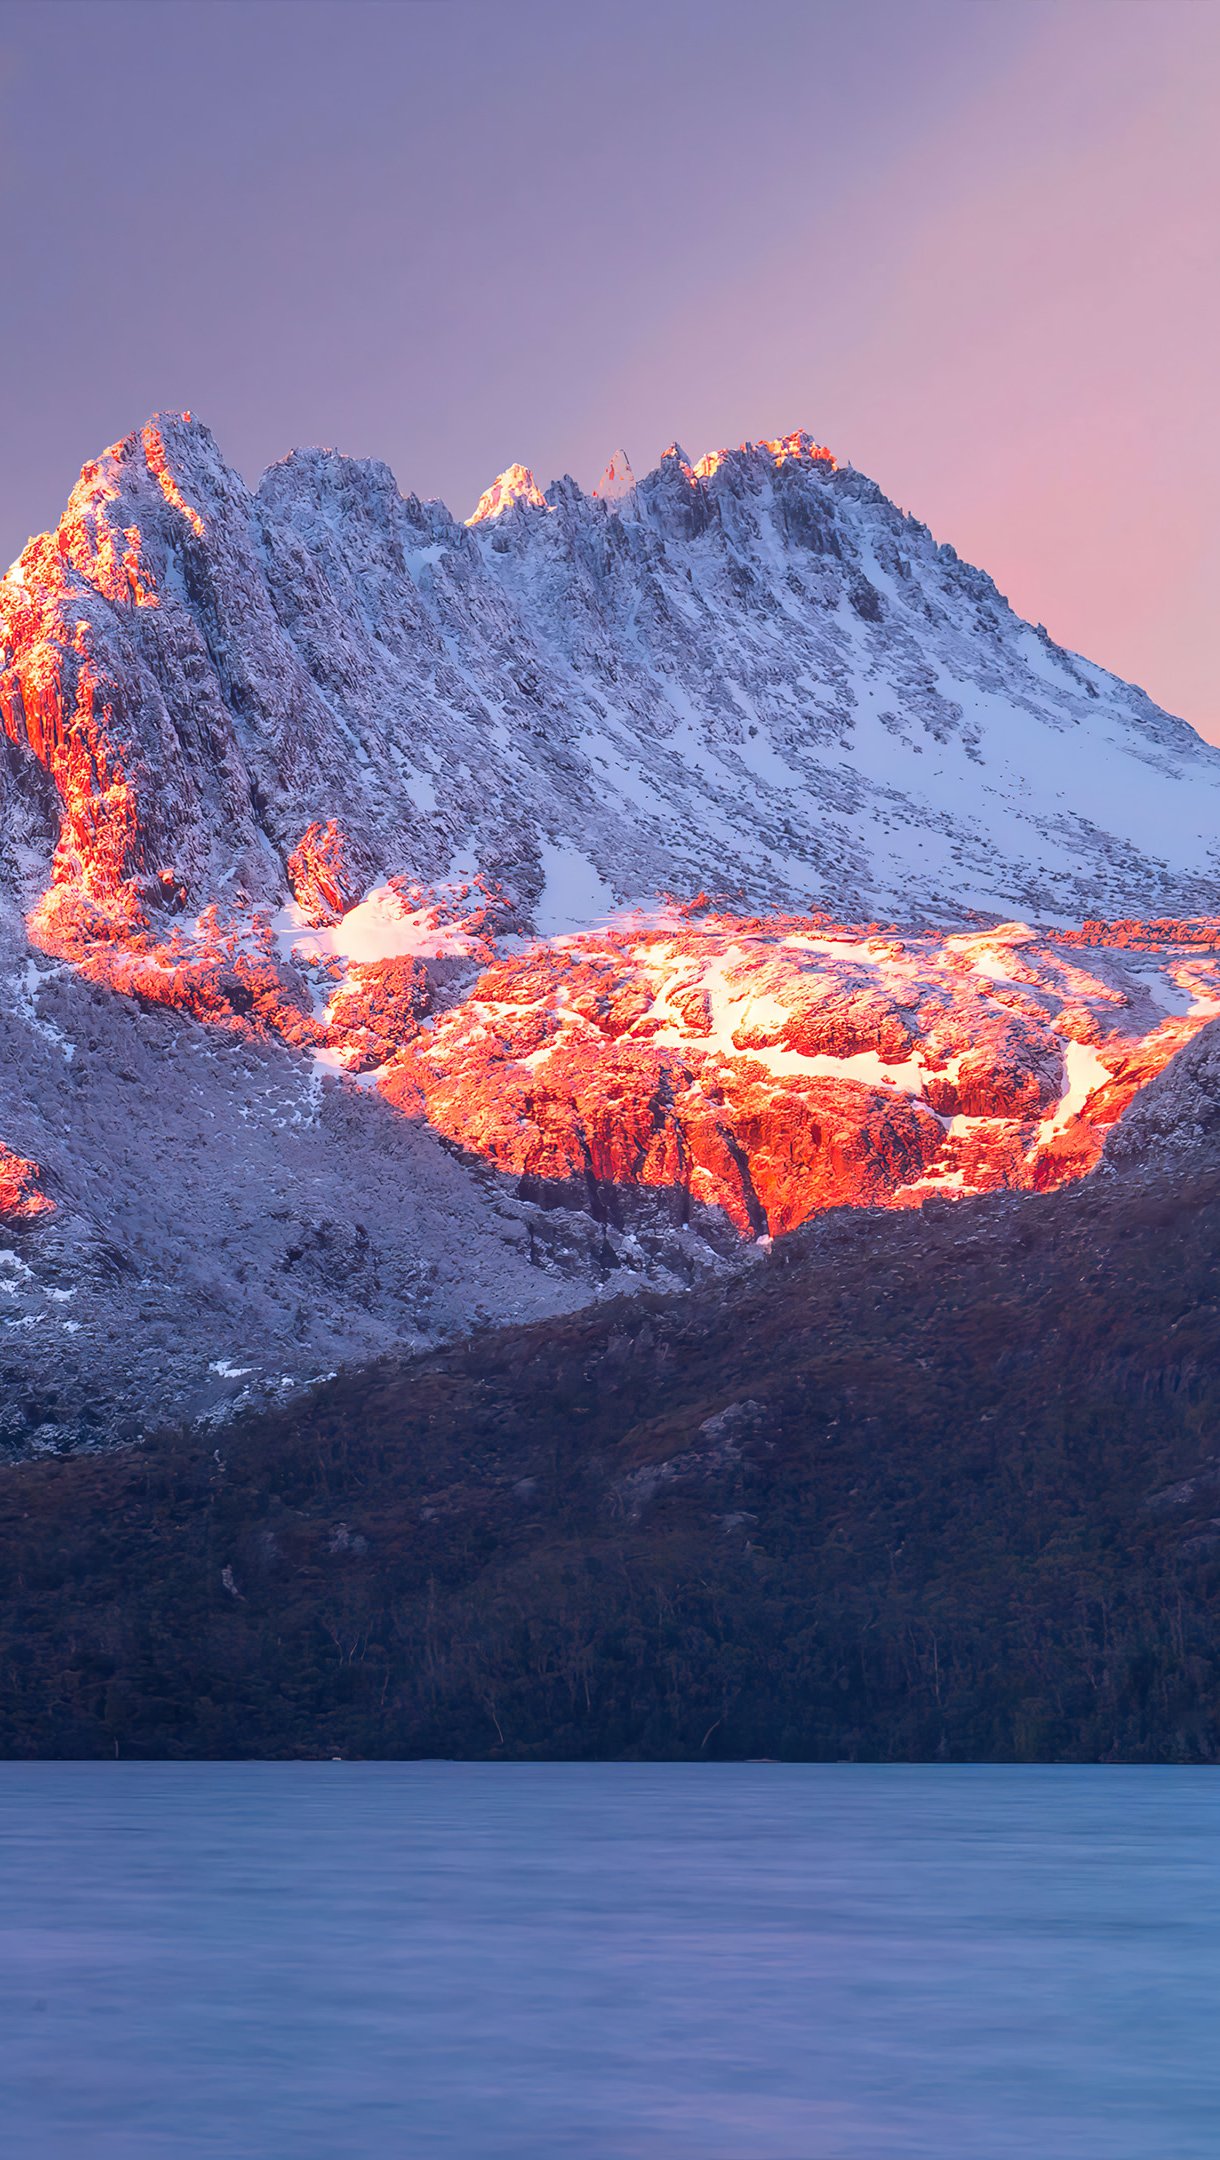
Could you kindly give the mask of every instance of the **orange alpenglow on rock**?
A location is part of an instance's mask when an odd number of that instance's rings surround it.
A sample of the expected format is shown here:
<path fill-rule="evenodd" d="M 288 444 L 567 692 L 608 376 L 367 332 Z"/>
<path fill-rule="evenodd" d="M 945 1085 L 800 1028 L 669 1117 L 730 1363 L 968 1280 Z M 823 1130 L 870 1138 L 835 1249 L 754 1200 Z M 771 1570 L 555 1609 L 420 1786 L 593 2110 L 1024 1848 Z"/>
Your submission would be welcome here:
<path fill-rule="evenodd" d="M 169 467 L 163 435 L 155 425 L 151 423 L 144 428 L 142 438 L 149 468 L 156 478 L 168 503 L 184 517 L 197 537 L 203 537 L 204 523 L 198 511 L 186 502 Z M 185 412 L 183 419 L 189 423 L 191 416 Z"/>
<path fill-rule="evenodd" d="M 838 470 L 838 460 L 828 448 L 817 443 L 808 431 L 797 430 L 782 438 L 762 441 L 755 447 L 769 454 L 777 467 L 789 461 L 807 461 L 825 464 L 832 470 Z"/>
<path fill-rule="evenodd" d="M 55 1202 L 41 1189 L 41 1169 L 37 1163 L 17 1155 L 0 1142 L 0 1221 L 16 1221 L 32 1219 L 54 1211 Z"/>
<path fill-rule="evenodd" d="M 606 501 L 620 501 L 630 494 L 635 488 L 635 477 L 626 452 L 620 449 L 613 454 L 597 486 L 593 492 L 596 498 Z"/>
<path fill-rule="evenodd" d="M 306 830 L 286 861 L 286 871 L 295 899 L 315 923 L 334 923 L 359 900 L 369 881 L 369 863 L 354 845 L 333 817 L 324 824 L 315 821 Z"/>
<path fill-rule="evenodd" d="M 1214 923 L 1206 959 L 1195 944 L 1161 951 L 1164 990 L 1190 1009 L 1166 1018 L 1146 978 L 1086 975 L 1059 947 L 1021 924 L 956 936 L 843 929 L 825 919 L 709 917 L 696 926 L 677 911 L 650 929 L 589 933 L 498 960 L 424 1031 L 413 1025 L 380 1080 L 387 1098 L 520 1181 L 522 1192 L 615 1215 L 626 1188 L 667 1188 L 681 1218 L 694 1207 L 719 1209 L 743 1236 L 785 1232 L 828 1206 L 905 1206 L 1003 1188 L 1044 1190 L 1082 1176 L 1098 1162 L 1107 1131 L 1135 1096 L 1220 1009 L 1220 925 Z"/>
<path fill-rule="evenodd" d="M 504 470 L 481 496 L 473 513 L 465 522 L 469 526 L 498 518 L 510 510 L 522 506 L 543 510 L 549 507 L 530 470 L 519 463 L 514 463 Z"/>
<path fill-rule="evenodd" d="M 807 431 L 797 430 L 782 438 L 741 443 L 736 454 L 745 456 L 755 452 L 765 453 L 777 469 L 790 462 L 820 463 L 832 471 L 838 470 L 838 461 L 830 450 L 817 443 Z M 705 453 L 691 469 L 696 479 L 710 479 L 733 452 L 725 447 L 716 451 Z"/>

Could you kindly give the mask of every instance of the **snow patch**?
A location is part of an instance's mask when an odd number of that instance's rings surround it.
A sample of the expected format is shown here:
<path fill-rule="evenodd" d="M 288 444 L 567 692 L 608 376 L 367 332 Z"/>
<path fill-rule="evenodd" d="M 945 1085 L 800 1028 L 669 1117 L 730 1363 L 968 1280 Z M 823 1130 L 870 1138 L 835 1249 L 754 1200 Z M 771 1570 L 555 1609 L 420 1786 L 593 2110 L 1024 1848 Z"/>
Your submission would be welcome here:
<path fill-rule="evenodd" d="M 588 857 L 570 841 L 540 840 L 539 853 L 544 875 L 544 889 L 534 910 L 535 927 L 541 936 L 552 937 L 565 935 L 603 923 L 615 906 L 614 894 Z"/>
<path fill-rule="evenodd" d="M 391 883 L 376 886 L 334 926 L 313 927 L 297 903 L 290 903 L 277 914 L 272 926 L 283 951 L 300 958 L 315 959 L 332 956 L 356 966 L 406 956 L 434 957 L 463 955 L 471 951 L 471 939 L 460 923 L 443 920 L 435 905 L 407 906 Z"/>
<path fill-rule="evenodd" d="M 1094 1046 L 1069 1040 L 1064 1045 L 1065 1087 L 1055 1111 L 1039 1125 L 1035 1146 L 1044 1147 L 1081 1110 L 1093 1092 L 1109 1083 L 1113 1075 Z"/>

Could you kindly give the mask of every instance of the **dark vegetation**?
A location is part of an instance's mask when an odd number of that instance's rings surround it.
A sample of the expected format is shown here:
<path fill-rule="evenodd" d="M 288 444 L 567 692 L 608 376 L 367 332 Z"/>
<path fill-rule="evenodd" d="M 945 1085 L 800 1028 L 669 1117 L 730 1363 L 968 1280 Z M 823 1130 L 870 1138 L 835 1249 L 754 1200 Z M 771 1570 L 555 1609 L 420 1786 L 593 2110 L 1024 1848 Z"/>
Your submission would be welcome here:
<path fill-rule="evenodd" d="M 1220 1164 L 1213 1150 L 1158 1178 L 1108 1173 L 1045 1199 L 1011 1195 L 901 1216 L 840 1213 L 807 1227 L 729 1289 L 670 1301 L 648 1296 L 574 1319 L 491 1333 L 424 1361 L 344 1376 L 290 1412 L 207 1435 L 157 1437 L 135 1451 L 25 1463 L 0 1473 L 0 1752 L 6 1755 L 332 1755 L 1220 1759 Z"/>

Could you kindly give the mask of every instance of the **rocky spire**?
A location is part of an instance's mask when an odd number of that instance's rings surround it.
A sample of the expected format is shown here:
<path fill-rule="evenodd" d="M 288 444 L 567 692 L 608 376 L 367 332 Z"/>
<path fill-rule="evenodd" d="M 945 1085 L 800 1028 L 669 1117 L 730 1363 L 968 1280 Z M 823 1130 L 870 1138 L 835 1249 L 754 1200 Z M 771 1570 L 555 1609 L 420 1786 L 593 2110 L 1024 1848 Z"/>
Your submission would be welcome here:
<path fill-rule="evenodd" d="M 635 489 L 635 477 L 629 460 L 624 450 L 619 449 L 612 456 L 594 493 L 595 497 L 608 501 L 619 501 Z"/>
<path fill-rule="evenodd" d="M 537 509 L 547 509 L 547 503 L 530 470 L 519 463 L 513 463 L 501 473 L 481 496 L 472 515 L 465 521 L 468 527 L 498 517 L 521 503 Z"/>

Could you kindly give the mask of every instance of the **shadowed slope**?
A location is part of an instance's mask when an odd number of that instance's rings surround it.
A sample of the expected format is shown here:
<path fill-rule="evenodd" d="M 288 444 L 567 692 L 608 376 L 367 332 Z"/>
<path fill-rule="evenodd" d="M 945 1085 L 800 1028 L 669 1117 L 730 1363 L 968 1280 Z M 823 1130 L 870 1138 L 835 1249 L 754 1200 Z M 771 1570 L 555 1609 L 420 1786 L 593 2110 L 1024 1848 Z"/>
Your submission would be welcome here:
<path fill-rule="evenodd" d="M 1215 1598 L 1220 1592 L 1220 1281 L 1220 1174 L 1213 1042 L 1203 1037 L 1124 1130 L 1126 1169 L 1042 1200 L 1010 1195 L 885 1219 L 830 1214 L 786 1243 L 764 1269 L 716 1294 L 621 1304 L 600 1315 L 485 1335 L 418 1364 L 335 1381 L 300 1412 L 231 1431 L 221 1447 L 171 1438 L 126 1455 L 15 1468 L 0 1482 L 0 1573 L 5 1581 L 0 1737 L 5 1753 L 745 1755 L 1215 1760 L 1220 1754 Z M 1169 1154 L 1169 1171 L 1139 1166 L 1142 1147 Z"/>

